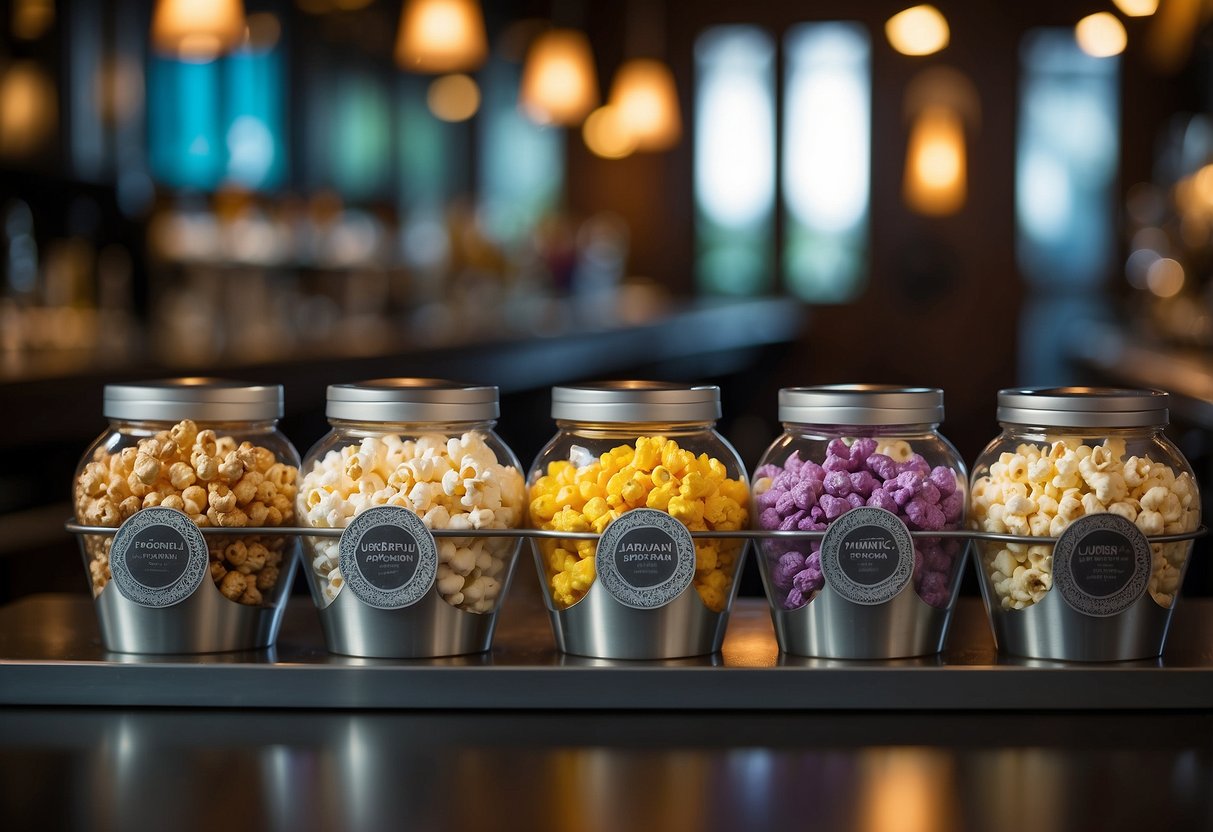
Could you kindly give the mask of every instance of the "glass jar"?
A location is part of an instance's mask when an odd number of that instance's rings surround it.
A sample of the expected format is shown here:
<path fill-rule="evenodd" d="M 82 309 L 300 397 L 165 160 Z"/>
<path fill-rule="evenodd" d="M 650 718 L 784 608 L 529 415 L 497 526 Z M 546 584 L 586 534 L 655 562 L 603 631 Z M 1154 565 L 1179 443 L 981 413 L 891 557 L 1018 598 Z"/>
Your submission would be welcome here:
<path fill-rule="evenodd" d="M 277 426 L 282 410 L 282 386 L 261 386 L 208 378 L 186 378 L 105 386 L 103 411 L 110 426 L 87 450 L 77 470 L 72 494 L 78 523 L 115 528 L 131 523 L 131 529 L 119 535 L 81 534 L 82 550 L 107 649 L 119 652 L 150 653 L 207 652 L 265 647 L 274 641 L 294 574 L 296 542 L 292 536 L 229 533 L 201 535 L 183 524 L 168 532 L 177 521 L 188 519 L 194 526 L 231 528 L 293 526 L 299 455 Z M 111 561 L 114 545 L 126 542 L 118 564 Z M 169 536 L 159 549 L 150 544 L 160 534 Z"/>
<path fill-rule="evenodd" d="M 763 540 L 759 562 L 781 650 L 791 654 L 835 658 L 892 658 L 940 652 L 957 595 L 958 578 L 966 548 L 962 539 L 910 536 L 907 532 L 963 529 L 967 482 L 965 467 L 956 449 L 937 430 L 944 417 L 943 390 L 872 385 L 834 385 L 784 389 L 779 392 L 779 418 L 785 430 L 764 454 L 753 483 L 754 514 L 759 528 L 775 531 L 828 532 L 824 539 Z"/>
<path fill-rule="evenodd" d="M 1148 658 L 1160 655 L 1193 541 L 1151 542 L 1148 537 L 1194 532 L 1200 525 L 1200 498 L 1191 467 L 1163 432 L 1168 423 L 1167 394 L 1157 391 L 1073 387 L 1002 390 L 998 395 L 998 419 L 1003 431 L 981 454 L 972 473 L 970 516 L 974 530 L 1028 539 L 978 541 L 980 582 L 998 646 L 1007 653 L 1036 658 L 1098 661 Z"/>
<path fill-rule="evenodd" d="M 498 388 L 433 379 L 391 378 L 328 387 L 326 414 L 332 429 L 306 454 L 298 497 L 298 514 L 304 527 L 346 529 L 342 537 L 306 538 L 307 578 L 330 651 L 357 656 L 420 657 L 479 652 L 489 650 L 498 612 L 513 573 L 521 538 L 471 536 L 434 538 L 426 531 L 517 529 L 524 519 L 525 485 L 519 461 L 493 429 L 499 415 Z M 354 548 L 350 536 L 369 541 Z M 359 525 L 355 520 L 374 509 Z"/>
<path fill-rule="evenodd" d="M 529 517 L 534 529 L 583 534 L 583 538 L 537 539 L 533 549 L 559 647 L 565 652 L 602 658 L 667 658 L 712 653 L 720 648 L 745 548 L 744 539 L 693 538 L 686 532 L 739 531 L 748 526 L 748 479 L 739 455 L 713 427 L 720 415 L 719 387 L 624 381 L 552 388 L 552 414 L 559 431 L 538 456 L 529 473 Z"/>

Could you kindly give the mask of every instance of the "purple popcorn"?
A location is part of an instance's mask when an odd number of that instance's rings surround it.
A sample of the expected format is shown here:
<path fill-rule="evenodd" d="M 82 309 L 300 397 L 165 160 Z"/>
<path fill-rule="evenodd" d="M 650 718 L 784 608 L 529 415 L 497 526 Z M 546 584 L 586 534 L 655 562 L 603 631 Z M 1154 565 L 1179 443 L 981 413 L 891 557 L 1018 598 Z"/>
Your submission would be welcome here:
<path fill-rule="evenodd" d="M 823 485 L 826 494 L 837 497 L 846 497 L 852 490 L 850 475 L 840 471 L 832 471 L 826 475 Z"/>
<path fill-rule="evenodd" d="M 790 455 L 783 466 L 765 465 L 759 468 L 755 478 L 769 477 L 772 487 L 755 499 L 761 527 L 786 531 L 825 531 L 831 522 L 857 506 L 871 506 L 895 513 L 912 530 L 935 530 L 957 527 L 965 509 L 964 495 L 953 470 L 944 466 L 930 467 L 919 453 L 900 465 L 885 454 L 876 453 L 876 440 L 865 436 L 848 446 L 840 439 L 831 440 L 822 464 L 801 458 L 799 451 Z M 779 541 L 763 543 L 774 604 L 793 610 L 806 604 L 824 585 L 820 564 L 821 541 Z M 951 595 L 949 587 L 961 547 L 957 540 L 915 539 L 912 582 L 923 601 L 938 607 L 946 607 Z"/>
<path fill-rule="evenodd" d="M 829 441 L 827 445 L 827 455 L 842 458 L 850 458 L 850 448 L 842 438 L 836 438 Z"/>
<path fill-rule="evenodd" d="M 805 558 L 798 552 L 786 552 L 781 556 L 772 573 L 772 579 L 776 586 L 785 591 L 790 588 L 794 577 L 804 569 Z"/>
<path fill-rule="evenodd" d="M 826 472 L 841 472 L 850 473 L 857 467 L 846 457 L 828 456 L 822 467 Z"/>
<path fill-rule="evenodd" d="M 822 466 L 810 460 L 806 460 L 800 472 L 802 479 L 807 479 L 811 481 L 821 482 L 824 478 L 826 471 Z"/>
<path fill-rule="evenodd" d="M 773 479 L 781 473 L 781 469 L 776 465 L 772 463 L 768 463 L 759 467 L 754 474 L 755 479 L 769 478 Z"/>
<path fill-rule="evenodd" d="M 883 509 L 891 512 L 896 513 L 898 509 L 898 505 L 890 494 L 882 489 L 877 489 L 869 497 L 866 504 L 869 506 Z"/>
<path fill-rule="evenodd" d="M 827 494 L 822 496 L 819 500 L 819 506 L 824 510 L 826 519 L 833 520 L 839 517 L 851 508 L 851 504 L 845 499 L 832 496 Z"/>
<path fill-rule="evenodd" d="M 851 474 L 849 478 L 851 491 L 858 494 L 863 497 L 868 497 L 879 487 L 880 483 L 868 470 L 862 470 Z"/>
<path fill-rule="evenodd" d="M 861 462 L 866 460 L 876 452 L 877 442 L 874 438 L 868 437 L 858 438 L 850 447 L 849 452 L 850 458 Z"/>
<path fill-rule="evenodd" d="M 821 589 L 824 584 L 824 578 L 819 568 L 815 570 L 810 567 L 798 573 L 793 579 L 793 587 L 804 595 L 808 595 Z"/>
<path fill-rule="evenodd" d="M 790 490 L 782 493 L 776 502 L 775 508 L 781 516 L 785 516 L 791 512 L 796 511 L 795 500 Z"/>
<path fill-rule="evenodd" d="M 792 588 L 788 593 L 787 597 L 783 605 L 785 609 L 792 610 L 797 609 L 806 603 L 806 599 L 803 593 L 799 589 Z"/>
<path fill-rule="evenodd" d="M 898 473 L 911 472 L 918 474 L 925 479 L 930 473 L 931 469 L 922 456 L 915 453 L 906 462 L 898 463 L 897 467 Z"/>
<path fill-rule="evenodd" d="M 952 470 L 944 466 L 937 466 L 931 470 L 929 478 L 932 483 L 939 491 L 942 497 L 946 497 L 956 492 L 957 486 L 956 475 Z"/>
<path fill-rule="evenodd" d="M 951 572 L 952 562 L 952 557 L 940 550 L 930 553 L 924 554 L 924 566 L 928 571 L 942 573 L 946 575 Z"/>
<path fill-rule="evenodd" d="M 817 504 L 817 495 L 813 487 L 813 483 L 802 481 L 791 489 L 790 493 L 793 499 L 793 502 L 797 509 L 808 510 Z"/>
<path fill-rule="evenodd" d="M 882 480 L 886 481 L 895 479 L 897 475 L 897 463 L 889 456 L 882 454 L 873 454 L 866 458 L 865 464 L 870 471 Z"/>
<path fill-rule="evenodd" d="M 930 504 L 919 498 L 913 498 L 905 506 L 906 521 L 921 530 L 934 531 L 942 529 L 945 524 L 943 512 L 936 506 Z"/>
<path fill-rule="evenodd" d="M 760 518 L 760 524 L 763 528 L 770 529 L 775 529 L 779 527 L 782 519 L 780 514 L 776 508 L 768 508 L 761 513 Z"/>
<path fill-rule="evenodd" d="M 940 507 L 944 514 L 946 524 L 955 524 L 959 522 L 962 516 L 964 508 L 964 494 L 959 491 L 957 491 L 947 496 L 940 502 Z"/>
<path fill-rule="evenodd" d="M 800 510 L 789 515 L 782 520 L 778 527 L 780 531 L 797 531 L 800 520 L 807 517 L 807 512 Z"/>
<path fill-rule="evenodd" d="M 920 500 L 933 505 L 938 505 L 940 498 L 940 493 L 937 487 L 927 479 L 922 484 L 917 496 Z"/>

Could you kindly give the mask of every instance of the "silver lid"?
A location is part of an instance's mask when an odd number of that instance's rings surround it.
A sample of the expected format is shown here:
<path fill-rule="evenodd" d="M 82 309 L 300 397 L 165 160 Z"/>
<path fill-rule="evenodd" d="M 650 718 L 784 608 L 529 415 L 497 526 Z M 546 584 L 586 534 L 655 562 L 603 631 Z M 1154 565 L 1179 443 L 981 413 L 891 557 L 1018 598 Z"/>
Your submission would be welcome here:
<path fill-rule="evenodd" d="M 263 421 L 279 419 L 283 414 L 283 389 L 281 385 L 254 385 L 239 381 L 202 377 L 186 377 L 134 383 L 106 385 L 104 389 L 103 414 L 110 419 L 141 421 L 175 421 L 190 419 L 198 422 Z"/>
<path fill-rule="evenodd" d="M 1083 387 L 1005 389 L 998 392 L 997 418 L 999 422 L 1033 426 L 1076 428 L 1124 428 L 1166 425 L 1169 421 L 1169 394 L 1156 390 Z"/>
<path fill-rule="evenodd" d="M 710 422 L 721 418 L 720 388 L 712 385 L 689 385 L 660 382 L 630 380 L 626 381 L 596 382 L 572 386 L 559 386 L 552 389 L 552 418 L 558 420 L 612 423 L 649 423 Z"/>
<path fill-rule="evenodd" d="M 944 420 L 944 394 L 940 388 L 906 387 L 886 385 L 851 384 L 847 385 L 828 385 L 780 389 L 779 396 L 779 421 L 802 424 L 872 426 L 889 425 L 934 424 Z"/>
<path fill-rule="evenodd" d="M 399 423 L 435 422 L 443 423 L 492 421 L 499 417 L 499 399 L 497 386 L 480 386 L 442 379 L 410 378 L 383 378 L 348 384 L 330 385 L 327 389 L 326 416 L 331 419 L 370 422 Z"/>

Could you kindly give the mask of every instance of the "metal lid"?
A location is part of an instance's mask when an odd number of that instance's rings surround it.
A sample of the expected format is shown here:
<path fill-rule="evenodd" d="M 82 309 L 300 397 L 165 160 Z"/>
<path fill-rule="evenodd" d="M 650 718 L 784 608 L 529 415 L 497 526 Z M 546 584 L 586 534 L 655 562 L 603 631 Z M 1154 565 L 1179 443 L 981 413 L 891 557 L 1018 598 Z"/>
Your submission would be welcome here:
<path fill-rule="evenodd" d="M 103 414 L 110 419 L 141 421 L 176 421 L 187 419 L 201 422 L 246 421 L 262 421 L 280 419 L 283 414 L 283 387 L 279 385 L 254 385 L 238 381 L 204 377 L 186 377 L 125 384 L 106 385 L 104 389 Z"/>
<path fill-rule="evenodd" d="M 940 388 L 904 387 L 888 385 L 851 384 L 847 385 L 828 385 L 780 389 L 779 398 L 779 421 L 802 424 L 873 426 L 888 425 L 935 424 L 944 420 L 944 394 Z"/>
<path fill-rule="evenodd" d="M 688 385 L 660 382 L 629 380 L 625 381 L 597 382 L 573 386 L 559 386 L 552 389 L 552 418 L 558 420 L 615 423 L 647 423 L 710 422 L 721 418 L 720 388 L 713 385 Z"/>
<path fill-rule="evenodd" d="M 1079 428 L 1128 428 L 1166 425 L 1169 421 L 1169 394 L 1156 390 L 1082 387 L 1004 389 L 998 392 L 997 421 L 1031 426 Z"/>
<path fill-rule="evenodd" d="M 410 378 L 383 378 L 348 384 L 330 385 L 327 389 L 326 416 L 331 419 L 354 421 L 396 423 L 435 422 L 479 422 L 496 420 L 499 416 L 499 399 L 497 386 L 480 386 L 442 379 Z"/>

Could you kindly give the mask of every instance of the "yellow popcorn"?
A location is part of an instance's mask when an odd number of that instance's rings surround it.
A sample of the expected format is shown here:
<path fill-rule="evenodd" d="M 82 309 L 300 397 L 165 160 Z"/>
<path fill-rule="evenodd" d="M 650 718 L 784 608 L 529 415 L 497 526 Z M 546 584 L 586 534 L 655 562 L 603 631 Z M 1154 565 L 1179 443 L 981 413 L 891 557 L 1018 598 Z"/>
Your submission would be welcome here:
<path fill-rule="evenodd" d="M 631 445 L 619 445 L 599 455 L 597 459 L 579 469 L 569 460 L 552 461 L 529 488 L 531 524 L 540 529 L 574 532 L 589 531 L 601 534 L 612 521 L 633 508 L 646 507 L 668 512 L 691 530 L 731 530 L 744 528 L 748 520 L 749 490 L 745 479 L 729 479 L 724 461 L 684 450 L 675 441 L 659 436 L 641 436 Z M 595 580 L 595 541 L 544 540 L 539 542 L 554 605 L 564 609 L 581 599 Z M 698 541 L 696 547 L 696 572 L 693 582 L 704 604 L 713 611 L 722 611 L 727 601 L 743 541 Z"/>

